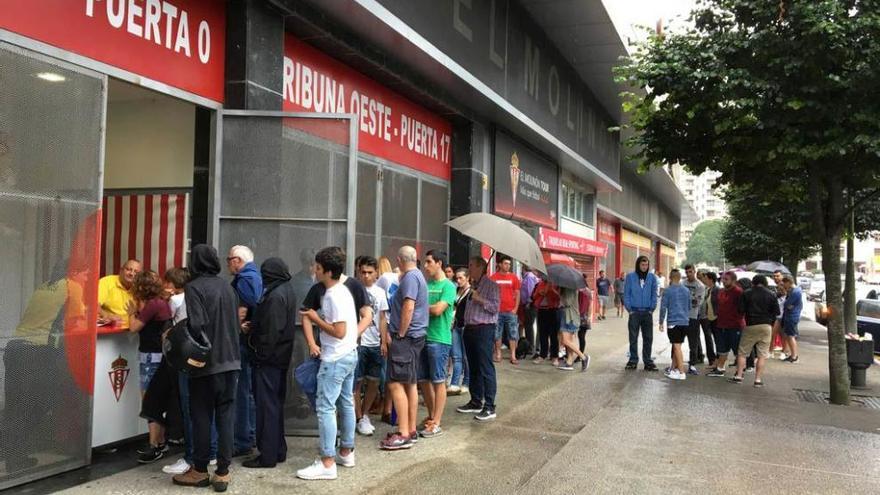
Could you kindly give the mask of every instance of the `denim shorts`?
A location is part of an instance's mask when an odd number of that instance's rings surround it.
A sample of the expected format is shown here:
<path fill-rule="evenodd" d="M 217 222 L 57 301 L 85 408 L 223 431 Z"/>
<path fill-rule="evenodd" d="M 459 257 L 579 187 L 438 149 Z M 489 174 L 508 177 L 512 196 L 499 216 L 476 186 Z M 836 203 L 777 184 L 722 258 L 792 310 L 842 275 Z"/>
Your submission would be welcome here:
<path fill-rule="evenodd" d="M 419 382 L 425 382 L 429 381 L 435 384 L 445 383 L 447 376 L 447 365 L 450 355 L 452 345 L 433 342 L 427 342 L 421 354 L 421 364 L 419 374 Z"/>
<path fill-rule="evenodd" d="M 798 322 L 787 322 L 783 320 L 783 324 L 782 325 L 784 334 L 789 337 L 798 337 L 799 335 Z"/>
<path fill-rule="evenodd" d="M 499 313 L 495 331 L 495 340 L 518 341 L 519 337 L 519 321 L 516 313 Z"/>
<path fill-rule="evenodd" d="M 360 381 L 365 378 L 371 381 L 379 381 L 383 375 L 385 370 L 385 359 L 381 354 L 381 347 L 376 347 L 358 346 L 358 362 L 356 370 L 356 380 Z"/>
<path fill-rule="evenodd" d="M 579 324 L 572 322 L 567 322 L 563 321 L 561 325 L 560 330 L 562 332 L 576 334 L 579 330 Z"/>
<path fill-rule="evenodd" d="M 718 356 L 723 356 L 731 352 L 736 353 L 738 352 L 741 335 L 741 329 L 718 329 L 717 337 L 715 343 Z"/>
<path fill-rule="evenodd" d="M 160 365 L 163 357 L 162 353 L 145 353 L 139 352 L 140 389 L 142 393 L 146 392 L 152 379 Z"/>

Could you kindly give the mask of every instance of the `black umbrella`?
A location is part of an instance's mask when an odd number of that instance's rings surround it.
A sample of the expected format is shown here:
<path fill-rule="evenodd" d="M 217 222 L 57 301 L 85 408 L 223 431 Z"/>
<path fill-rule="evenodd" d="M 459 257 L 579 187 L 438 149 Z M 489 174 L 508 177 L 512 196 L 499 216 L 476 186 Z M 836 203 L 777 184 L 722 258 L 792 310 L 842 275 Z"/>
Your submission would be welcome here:
<path fill-rule="evenodd" d="M 791 275 L 791 272 L 782 264 L 778 262 L 769 260 L 765 260 L 763 261 L 757 261 L 752 263 L 747 266 L 747 270 L 750 271 L 760 273 L 772 273 L 778 270 L 785 274 Z"/>
<path fill-rule="evenodd" d="M 586 288 L 586 283 L 581 272 L 565 264 L 551 264 L 547 266 L 547 277 L 550 282 L 560 287 L 576 290 Z"/>

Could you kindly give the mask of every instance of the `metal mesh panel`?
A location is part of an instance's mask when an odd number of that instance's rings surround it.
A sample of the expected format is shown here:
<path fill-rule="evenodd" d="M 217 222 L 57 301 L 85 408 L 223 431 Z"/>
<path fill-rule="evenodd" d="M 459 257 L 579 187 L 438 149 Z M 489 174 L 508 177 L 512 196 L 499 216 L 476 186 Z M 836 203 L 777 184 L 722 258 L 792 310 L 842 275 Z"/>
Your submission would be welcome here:
<path fill-rule="evenodd" d="M 377 178 L 377 167 L 361 161 L 358 165 L 358 185 L 355 252 L 359 255 L 366 255 L 375 256 L 376 212 L 376 200 L 378 183 Z"/>
<path fill-rule="evenodd" d="M 221 250 L 237 244 L 247 245 L 253 249 L 258 262 L 274 255 L 286 260 L 293 273 L 299 299 L 303 299 L 313 284 L 311 270 L 314 253 L 321 248 L 332 245 L 345 247 L 347 243 L 348 174 L 350 150 L 349 133 L 351 121 L 337 118 L 289 118 L 254 116 L 225 116 L 223 122 L 223 136 L 219 246 Z M 307 400 L 291 377 L 286 402 L 286 431 L 290 434 L 316 434 L 317 422 Z M 302 332 L 296 332 L 294 345 L 292 369 L 309 357 Z"/>
<path fill-rule="evenodd" d="M 0 423 L 0 489 L 86 464 L 89 459 L 95 335 L 99 203 L 104 84 L 101 78 L 80 73 L 0 42 L 0 292 Z"/>
<path fill-rule="evenodd" d="M 227 117 L 223 121 L 223 154 L 221 215 L 296 218 L 345 219 L 347 210 L 348 158 L 348 121 L 337 119 L 303 119 L 268 117 Z"/>
<path fill-rule="evenodd" d="M 417 240 L 418 192 L 418 179 L 414 177 L 392 171 L 386 168 L 384 171 L 383 186 L 381 255 L 385 256 L 392 260 L 396 258 L 397 249 L 405 245 L 416 246 Z"/>
<path fill-rule="evenodd" d="M 422 194 L 420 202 L 421 209 L 420 224 L 420 237 L 423 244 L 430 243 L 438 243 L 442 245 L 446 245 L 447 233 L 447 228 L 444 224 L 448 218 L 448 192 L 447 187 L 438 185 L 427 181 L 422 181 Z"/>

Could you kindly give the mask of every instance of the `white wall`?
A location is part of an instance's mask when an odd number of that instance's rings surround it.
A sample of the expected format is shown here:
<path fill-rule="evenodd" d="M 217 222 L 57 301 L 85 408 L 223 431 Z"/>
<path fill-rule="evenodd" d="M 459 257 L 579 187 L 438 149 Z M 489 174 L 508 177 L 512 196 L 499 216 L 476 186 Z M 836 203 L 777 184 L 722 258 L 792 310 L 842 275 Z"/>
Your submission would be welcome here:
<path fill-rule="evenodd" d="M 124 90 L 124 97 L 114 97 L 115 84 L 111 84 L 107 112 L 107 124 L 104 185 L 105 189 L 192 187 L 194 155 L 195 109 L 193 105 L 162 95 L 138 88 L 139 93 L 133 94 L 132 90 Z"/>

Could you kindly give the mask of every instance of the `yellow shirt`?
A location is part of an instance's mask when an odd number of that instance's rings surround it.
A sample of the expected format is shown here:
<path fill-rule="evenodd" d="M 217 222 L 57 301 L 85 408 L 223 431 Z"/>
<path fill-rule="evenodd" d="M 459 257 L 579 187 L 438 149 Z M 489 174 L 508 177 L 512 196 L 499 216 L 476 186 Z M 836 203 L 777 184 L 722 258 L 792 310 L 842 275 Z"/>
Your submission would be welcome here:
<path fill-rule="evenodd" d="M 121 317 L 122 318 L 118 325 L 119 328 L 128 328 L 128 319 L 127 306 L 129 302 L 133 300 L 131 292 L 123 287 L 121 283 L 118 275 L 109 275 L 99 279 L 98 290 L 98 301 L 99 305 L 104 311 Z"/>
<path fill-rule="evenodd" d="M 63 279 L 53 284 L 43 284 L 35 290 L 30 299 L 20 322 L 16 329 L 15 335 L 37 345 L 46 345 L 49 340 L 49 334 L 65 303 L 67 297 L 66 280 Z"/>

